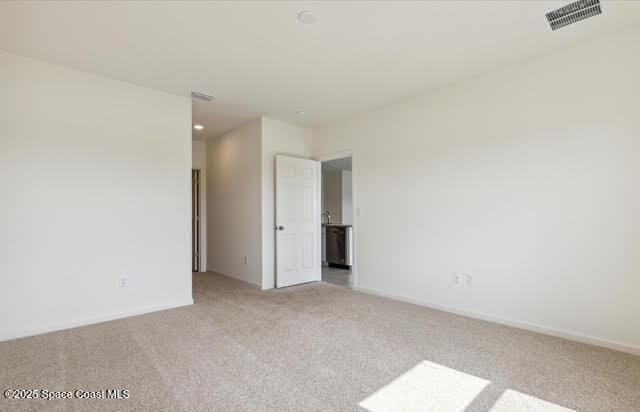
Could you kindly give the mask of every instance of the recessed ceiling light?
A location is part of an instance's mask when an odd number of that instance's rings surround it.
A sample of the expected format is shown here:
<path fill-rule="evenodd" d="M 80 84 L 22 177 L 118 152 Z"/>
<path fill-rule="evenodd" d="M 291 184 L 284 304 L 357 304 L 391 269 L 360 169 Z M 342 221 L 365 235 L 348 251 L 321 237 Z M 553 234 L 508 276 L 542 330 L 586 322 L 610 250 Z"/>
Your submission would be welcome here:
<path fill-rule="evenodd" d="M 304 10 L 300 12 L 299 12 L 297 16 L 298 21 L 304 24 L 313 24 L 316 20 L 316 16 L 309 10 Z"/>
<path fill-rule="evenodd" d="M 296 112 L 297 116 L 302 117 L 306 114 L 305 113 L 303 110 L 299 110 L 297 111 Z"/>
<path fill-rule="evenodd" d="M 203 125 L 199 124 L 196 124 L 192 127 L 194 127 L 194 129 L 198 130 L 202 130 L 204 129 Z"/>

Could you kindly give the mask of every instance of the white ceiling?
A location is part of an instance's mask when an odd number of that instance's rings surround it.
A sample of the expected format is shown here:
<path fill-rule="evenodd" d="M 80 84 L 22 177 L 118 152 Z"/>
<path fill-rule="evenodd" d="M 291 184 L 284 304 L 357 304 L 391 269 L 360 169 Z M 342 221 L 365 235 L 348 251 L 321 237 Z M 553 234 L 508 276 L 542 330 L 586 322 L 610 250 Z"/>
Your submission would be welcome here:
<path fill-rule="evenodd" d="M 511 1 L 469 1 L 316 2 L 303 1 L 185 2 L 0 2 L 0 49 L 186 96 L 194 89 L 217 97 L 213 103 L 194 105 L 194 121 L 206 126 L 199 136 L 215 136 L 261 114 L 305 125 L 314 126 L 414 95 L 505 65 L 513 63 L 640 22 L 640 1 L 603 1 L 604 14 L 554 32 L 548 28 L 544 13 L 570 2 L 557 0 Z M 295 17 L 303 9 L 312 10 L 318 18 L 315 24 L 303 25 Z M 301 118 L 295 114 L 300 108 L 307 114 Z"/>

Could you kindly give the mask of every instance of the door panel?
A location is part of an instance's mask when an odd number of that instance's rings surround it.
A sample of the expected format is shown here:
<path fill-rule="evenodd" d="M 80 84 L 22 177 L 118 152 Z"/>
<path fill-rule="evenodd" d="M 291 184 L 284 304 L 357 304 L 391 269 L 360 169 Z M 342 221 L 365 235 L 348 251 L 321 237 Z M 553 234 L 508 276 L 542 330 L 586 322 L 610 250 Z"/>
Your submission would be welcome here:
<path fill-rule="evenodd" d="M 296 268 L 297 247 L 296 234 L 284 234 L 281 236 L 282 258 L 283 258 L 282 265 L 282 270 L 285 272 L 294 272 Z"/>
<path fill-rule="evenodd" d="M 301 263 L 303 269 L 309 269 L 313 267 L 314 255 L 315 248 L 314 241 L 314 233 L 311 232 L 301 233 L 301 252 L 302 258 Z"/>
<path fill-rule="evenodd" d="M 304 184 L 306 185 L 302 189 L 302 218 L 306 220 L 313 219 L 314 209 L 314 205 L 315 201 L 313 192 L 314 188 L 313 186 Z"/>
<path fill-rule="evenodd" d="M 282 287 L 320 280 L 320 255 L 321 251 L 320 246 L 320 163 L 315 161 L 278 155 L 276 161 L 276 287 Z"/>

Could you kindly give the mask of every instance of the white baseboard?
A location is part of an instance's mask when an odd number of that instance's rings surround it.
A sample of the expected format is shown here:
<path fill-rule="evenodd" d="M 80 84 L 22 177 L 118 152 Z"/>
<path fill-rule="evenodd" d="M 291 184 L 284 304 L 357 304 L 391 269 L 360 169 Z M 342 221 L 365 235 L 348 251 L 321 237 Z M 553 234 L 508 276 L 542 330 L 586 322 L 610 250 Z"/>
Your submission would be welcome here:
<path fill-rule="evenodd" d="M 427 302 L 410 299 L 360 287 L 354 287 L 355 290 L 365 293 L 400 301 L 459 315 L 491 322 L 520 329 L 539 333 L 581 343 L 602 347 L 635 355 L 640 355 L 640 347 L 632 345 L 588 336 L 575 332 L 556 329 L 542 326 L 526 322 L 507 319 L 492 315 L 481 313 L 462 310 Z"/>
<path fill-rule="evenodd" d="M 166 305 L 155 305 L 137 308 L 129 311 L 109 314 L 107 315 L 96 316 L 49 325 L 23 331 L 19 331 L 0 335 L 0 342 L 10 340 L 36 335 L 63 330 L 83 326 L 124 318 L 130 317 L 158 311 L 192 305 L 194 303 L 192 298 L 184 301 Z"/>
<path fill-rule="evenodd" d="M 256 287 L 257 288 L 262 289 L 262 285 L 260 283 L 256 283 L 248 281 L 239 277 L 237 277 L 233 275 L 222 273 L 218 271 L 211 267 L 208 267 L 207 270 L 209 272 L 213 272 L 220 275 L 236 280 L 246 283 L 252 287 Z"/>

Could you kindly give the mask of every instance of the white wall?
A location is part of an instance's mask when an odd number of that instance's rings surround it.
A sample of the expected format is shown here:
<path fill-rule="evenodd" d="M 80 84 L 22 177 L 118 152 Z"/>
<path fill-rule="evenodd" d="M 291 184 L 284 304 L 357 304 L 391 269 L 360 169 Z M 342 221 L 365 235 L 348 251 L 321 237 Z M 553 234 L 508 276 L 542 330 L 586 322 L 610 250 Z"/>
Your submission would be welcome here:
<path fill-rule="evenodd" d="M 188 99 L 0 52 L 0 298 L 0 340 L 90 323 L 170 307 L 192 304 L 190 262 L 190 229 L 191 107 Z M 119 280 L 122 275 L 128 276 L 128 286 L 120 289 Z"/>
<path fill-rule="evenodd" d="M 353 210 L 352 187 L 352 172 L 349 170 L 343 170 L 341 173 L 341 214 L 342 224 L 349 225 L 353 225 Z"/>
<path fill-rule="evenodd" d="M 267 117 L 262 117 L 262 146 L 261 150 L 262 162 L 262 289 L 274 288 L 275 281 L 275 155 L 280 154 L 307 158 L 311 157 L 312 143 L 312 133 L 310 129 L 290 124 Z"/>
<path fill-rule="evenodd" d="M 352 174 L 350 170 L 326 170 L 322 172 L 322 213 L 329 212 L 331 217 L 331 222 L 350 225 L 353 224 L 352 187 Z M 326 221 L 326 217 L 323 217 L 323 221 Z"/>
<path fill-rule="evenodd" d="M 342 175 L 341 171 L 333 170 L 322 172 L 322 213 L 329 212 L 331 223 L 342 223 Z M 322 218 L 325 223 L 326 221 L 326 216 Z"/>
<path fill-rule="evenodd" d="M 255 284 L 261 285 L 261 160 L 261 122 L 259 119 L 248 123 L 216 139 L 207 142 L 207 244 L 207 266 L 209 270 Z"/>
<path fill-rule="evenodd" d="M 366 113 L 317 130 L 314 139 L 314 156 L 353 149 L 356 198 L 363 215 L 357 218 L 357 287 L 405 299 L 558 333 L 638 351 L 640 347 L 640 252 L 640 77 L 640 30 L 625 32 L 447 87 L 431 94 Z M 472 286 L 452 285 L 453 272 L 468 272 L 473 276 Z"/>
<path fill-rule="evenodd" d="M 201 141 L 193 140 L 192 143 L 192 168 L 195 169 L 206 170 L 206 141 Z"/>
<path fill-rule="evenodd" d="M 206 189 L 207 185 L 206 172 L 207 168 L 206 163 L 206 143 L 203 141 L 192 141 L 192 169 L 200 169 L 200 272 L 206 272 L 207 264 L 207 191 Z"/>

